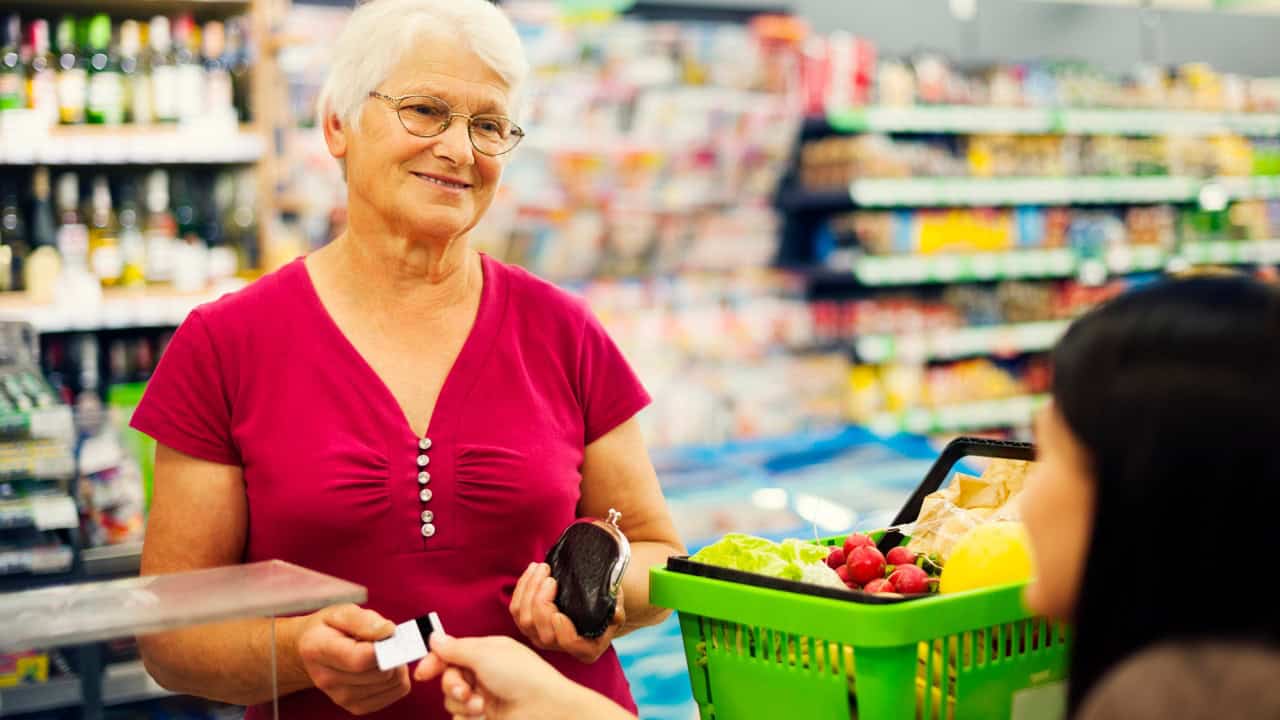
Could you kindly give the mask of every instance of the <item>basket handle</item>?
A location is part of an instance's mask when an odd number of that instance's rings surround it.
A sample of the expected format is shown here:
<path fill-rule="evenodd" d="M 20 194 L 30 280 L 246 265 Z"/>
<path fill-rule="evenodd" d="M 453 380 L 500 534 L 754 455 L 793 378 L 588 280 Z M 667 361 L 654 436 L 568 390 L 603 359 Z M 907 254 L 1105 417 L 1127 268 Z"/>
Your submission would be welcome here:
<path fill-rule="evenodd" d="M 1029 443 L 968 437 L 961 437 L 953 440 L 945 447 L 920 484 L 894 519 L 892 526 L 900 526 L 916 521 L 926 497 L 939 489 L 955 465 L 962 459 L 970 456 L 1029 461 L 1035 460 L 1035 446 Z M 901 543 L 903 536 L 899 530 L 891 529 L 885 533 L 877 546 L 884 553 Z"/>

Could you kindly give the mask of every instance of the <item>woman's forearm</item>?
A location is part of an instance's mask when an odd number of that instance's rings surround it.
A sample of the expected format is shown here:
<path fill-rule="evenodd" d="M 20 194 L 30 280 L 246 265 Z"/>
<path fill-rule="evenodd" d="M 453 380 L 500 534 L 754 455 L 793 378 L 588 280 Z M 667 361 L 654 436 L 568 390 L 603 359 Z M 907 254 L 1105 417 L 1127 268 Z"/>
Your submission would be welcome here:
<path fill-rule="evenodd" d="M 271 619 L 253 619 L 202 626 L 139 638 L 139 645 L 146 669 L 160 685 L 171 691 L 244 706 L 268 702 L 272 699 L 271 657 L 272 641 Z M 309 618 L 305 617 L 277 618 L 275 631 L 277 691 L 280 697 L 313 686 L 297 652 L 297 639 Z"/>
<path fill-rule="evenodd" d="M 633 542 L 631 546 L 632 555 L 629 567 L 623 579 L 623 597 L 626 614 L 626 621 L 619 635 L 663 622 L 670 614 L 670 610 L 653 606 L 649 600 L 649 568 L 665 564 L 669 556 L 683 553 L 684 549 L 659 542 Z"/>

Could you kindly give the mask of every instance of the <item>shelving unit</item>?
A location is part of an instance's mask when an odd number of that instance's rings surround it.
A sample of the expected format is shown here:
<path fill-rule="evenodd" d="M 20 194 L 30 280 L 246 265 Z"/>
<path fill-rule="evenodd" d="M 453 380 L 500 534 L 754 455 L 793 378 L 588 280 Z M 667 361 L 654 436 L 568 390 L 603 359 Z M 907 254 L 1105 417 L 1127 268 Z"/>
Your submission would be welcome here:
<path fill-rule="evenodd" d="M 1187 243 L 1173 250 L 1152 246 L 1117 246 L 1109 249 L 1099 257 L 1087 257 L 1070 248 L 1013 250 L 1000 252 L 927 255 L 864 255 L 855 259 L 849 272 L 822 267 L 809 273 L 814 282 L 854 284 L 870 288 L 1037 279 L 1064 279 L 1078 277 L 1092 266 L 1101 277 L 1160 271 L 1176 266 L 1280 264 L 1280 240 L 1239 241 L 1223 240 Z"/>
<path fill-rule="evenodd" d="M 859 361 L 876 364 L 901 361 L 910 362 L 923 362 L 958 359 L 983 355 L 1006 356 L 1047 350 L 1061 337 L 1069 323 L 1065 321 L 1046 321 L 1040 322 L 982 327 L 958 328 L 911 334 L 893 335 L 868 335 L 857 338 L 854 347 Z"/>
<path fill-rule="evenodd" d="M 0 689 L 0 717 L 10 717 L 27 713 L 47 711 L 78 706 L 84 701 L 80 678 L 76 676 L 63 676 L 43 684 L 23 685 Z M 174 695 L 155 682 L 146 671 L 140 660 L 106 665 L 103 672 L 102 704 L 107 707 Z"/>
<path fill-rule="evenodd" d="M 238 281 L 223 288 L 197 294 L 184 294 L 162 289 L 149 289 L 138 291 L 116 291 L 105 293 L 102 303 L 93 307 L 76 307 L 64 305 L 32 305 L 24 297 L 0 298 L 0 320 L 15 320 L 29 322 L 38 333 L 83 332 L 119 329 L 177 327 L 196 306 L 218 299 L 223 293 L 241 287 L 244 283 Z"/>
<path fill-rule="evenodd" d="M 0 165 L 146 165 L 235 164 L 255 163 L 264 157 L 265 143 L 260 133 L 251 124 L 230 128 L 214 128 L 197 125 L 172 125 L 168 126 L 56 126 L 47 133 L 31 135 L 6 134 L 0 137 Z"/>
<path fill-rule="evenodd" d="M 1049 399 L 1043 395 L 1029 395 L 995 400 L 958 404 L 934 408 L 924 408 L 895 413 L 884 413 L 871 419 L 867 426 L 875 433 L 887 436 L 902 432 L 922 434 L 954 433 L 1024 425 L 1029 423 L 1034 412 Z"/>
<path fill-rule="evenodd" d="M 1222 113 L 1183 111 L 1088 109 L 1056 109 L 950 105 L 942 106 L 867 107 L 829 113 L 825 121 L 837 132 L 927 133 L 1084 134 L 1149 135 L 1173 134 L 1190 135 L 1208 135 L 1229 132 L 1258 137 L 1273 137 L 1280 134 L 1280 113 Z"/>
<path fill-rule="evenodd" d="M 215 166 L 252 166 L 258 244 L 253 256 L 270 262 L 266 233 L 279 213 L 274 197 L 279 164 L 277 138 L 287 112 L 277 55 L 290 40 L 274 36 L 288 0 L 34 0 L 5 0 L 4 7 L 30 17 L 54 18 L 63 14 L 109 13 L 116 21 L 190 12 L 198 23 L 243 15 L 254 47 L 248 81 L 249 122 L 236 123 L 233 119 L 196 118 L 173 124 L 43 126 L 21 110 L 0 114 L 0 177 L 8 175 L 23 187 L 36 166 L 48 166 L 55 175 L 65 168 L 85 175 L 100 168 L 109 173 L 136 175 L 150 167 L 204 174 Z M 21 293 L 0 294 L 0 321 L 28 322 L 34 334 L 97 333 L 100 347 L 99 368 L 108 368 L 108 344 L 122 338 L 130 342 L 148 330 L 178 327 L 194 307 L 244 285 L 241 279 L 194 293 L 180 293 L 166 286 L 104 291 L 100 304 L 68 303 L 37 304 Z M 0 529 L 25 534 L 59 528 L 73 538 L 60 557 L 13 554 L 0 555 L 0 567 L 50 569 L 55 560 L 61 572 L 0 574 L 0 590 L 6 593 L 92 579 L 129 577 L 139 573 L 141 543 L 82 549 L 79 534 L 79 513 L 70 493 L 57 499 L 0 503 Z M 105 707 L 170 695 L 152 680 L 138 661 L 103 666 L 103 647 L 90 643 L 78 648 L 77 675 L 57 677 L 48 682 L 0 690 L 0 717 L 77 707 L 86 720 L 101 718 Z M 68 478 L 76 477 L 75 434 L 70 407 L 61 406 L 44 410 L 0 414 L 0 434 L 11 439 L 0 456 L 0 473 Z M 246 279 L 268 268 L 243 268 Z M 75 338 L 51 339 L 68 347 L 74 346 Z"/>
<path fill-rule="evenodd" d="M 1053 205 L 1127 204 L 1194 202 L 1207 187 L 1218 185 L 1227 200 L 1280 198 L 1280 177 L 1217 178 L 1204 180 L 1190 177 L 1152 177 L 1014 178 L 936 178 L 862 179 L 854 181 L 849 188 L 850 201 L 856 206 L 868 208 L 891 207 L 921 207 Z"/>

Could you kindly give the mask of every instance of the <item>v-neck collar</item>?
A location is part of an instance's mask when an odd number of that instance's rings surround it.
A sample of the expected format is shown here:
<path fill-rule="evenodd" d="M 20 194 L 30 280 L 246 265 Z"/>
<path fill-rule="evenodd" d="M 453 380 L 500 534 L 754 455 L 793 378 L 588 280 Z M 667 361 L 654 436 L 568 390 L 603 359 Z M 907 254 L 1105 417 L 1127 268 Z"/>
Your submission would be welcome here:
<path fill-rule="evenodd" d="M 482 272 L 482 291 L 474 322 L 441 387 L 429 421 L 425 437 L 439 440 L 453 437 L 457 412 L 477 381 L 480 370 L 492 347 L 505 312 L 505 288 L 491 258 L 480 252 Z M 306 298 L 321 319 L 322 323 L 334 337 L 335 344 L 357 367 L 399 420 L 400 432 L 407 437 L 418 438 L 414 425 L 388 385 L 346 335 L 325 306 L 313 281 L 303 255 L 294 261 L 302 284 L 306 289 Z"/>

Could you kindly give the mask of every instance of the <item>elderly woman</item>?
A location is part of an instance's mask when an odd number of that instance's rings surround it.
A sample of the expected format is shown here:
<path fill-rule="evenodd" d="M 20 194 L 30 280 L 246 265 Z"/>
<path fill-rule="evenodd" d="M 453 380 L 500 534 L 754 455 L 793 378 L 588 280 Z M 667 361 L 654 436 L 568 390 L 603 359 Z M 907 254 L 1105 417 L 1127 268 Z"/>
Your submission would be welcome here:
<path fill-rule="evenodd" d="M 611 639 L 665 617 L 648 603 L 647 569 L 681 549 L 634 417 L 650 400 L 611 339 L 582 303 L 553 286 L 468 248 L 468 234 L 491 205 L 506 160 L 524 134 L 512 118 L 527 66 L 510 21 L 485 0 L 374 0 L 356 8 L 338 42 L 321 109 L 325 141 L 348 178 L 349 227 L 335 242 L 230 296 L 195 310 L 174 336 L 132 424 L 157 440 L 156 488 L 143 558 L 143 573 L 160 573 L 278 558 L 367 586 L 368 607 L 334 607 L 276 624 L 282 716 L 310 720 L 376 713 L 376 718 L 445 718 L 439 682 L 411 683 L 408 668 L 378 672 L 371 642 L 391 635 L 392 625 L 436 610 L 452 634 L 519 637 L 564 675 L 633 712 L 634 705 Z M 140 643 L 147 668 L 162 685 L 177 691 L 251 706 L 271 698 L 269 622 L 247 621 L 154 636 Z M 603 515 L 617 507 L 634 552 L 613 626 L 598 640 L 583 639 L 554 605 L 555 583 L 539 560 L 575 517 Z"/>

